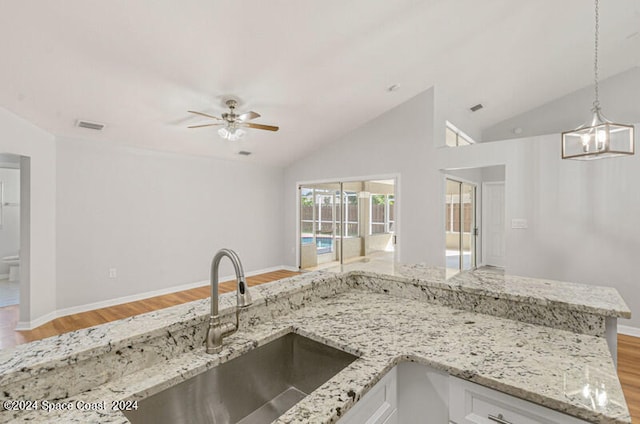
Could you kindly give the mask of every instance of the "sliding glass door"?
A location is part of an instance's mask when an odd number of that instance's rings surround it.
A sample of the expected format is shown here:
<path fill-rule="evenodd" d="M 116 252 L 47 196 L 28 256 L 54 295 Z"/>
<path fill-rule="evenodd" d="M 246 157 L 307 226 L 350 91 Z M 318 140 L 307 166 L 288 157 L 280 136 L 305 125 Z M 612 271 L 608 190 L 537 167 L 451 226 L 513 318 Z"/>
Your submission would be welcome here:
<path fill-rule="evenodd" d="M 445 209 L 446 219 L 445 233 L 446 239 L 446 267 L 448 271 L 457 272 L 463 270 L 476 269 L 476 241 L 477 237 L 476 218 L 476 185 L 451 179 L 446 179 Z"/>
<path fill-rule="evenodd" d="M 299 243 L 300 261 L 299 265 L 301 269 L 316 269 L 353 262 L 373 259 L 393 262 L 395 246 L 395 180 L 381 180 L 379 181 L 361 181 L 309 184 L 299 186 L 299 230 L 300 238 Z"/>
<path fill-rule="evenodd" d="M 307 268 L 315 267 L 321 264 L 339 260 L 339 250 L 336 245 L 340 237 L 341 226 L 339 225 L 342 215 L 341 186 L 341 183 L 321 184 L 310 186 L 300 186 L 300 268 Z"/>

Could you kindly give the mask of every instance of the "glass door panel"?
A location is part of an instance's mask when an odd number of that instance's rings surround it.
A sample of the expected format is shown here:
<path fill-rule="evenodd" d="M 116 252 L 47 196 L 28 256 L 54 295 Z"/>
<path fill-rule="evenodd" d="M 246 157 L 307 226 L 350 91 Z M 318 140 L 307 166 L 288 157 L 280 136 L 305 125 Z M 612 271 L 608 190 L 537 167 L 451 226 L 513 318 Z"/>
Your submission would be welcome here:
<path fill-rule="evenodd" d="M 339 252 L 337 244 L 339 239 L 341 213 L 340 196 L 340 183 L 299 186 L 300 194 L 300 268 L 305 269 L 316 267 L 321 264 L 337 261 Z"/>
<path fill-rule="evenodd" d="M 449 179 L 446 179 L 445 208 L 446 266 L 448 275 L 453 275 L 462 270 L 471 270 L 476 268 L 476 240 L 477 236 L 475 214 L 475 207 L 476 185 Z"/>
<path fill-rule="evenodd" d="M 300 235 L 299 245 L 300 251 L 300 268 L 304 269 L 317 266 L 317 254 L 315 246 L 316 242 L 315 235 L 317 223 L 316 215 L 317 211 L 315 204 L 315 189 L 312 187 L 304 187 L 299 187 L 300 197 L 299 213 L 300 219 L 299 225 Z"/>
<path fill-rule="evenodd" d="M 321 189 L 316 191 L 315 200 L 315 204 L 317 212 L 317 216 L 315 236 L 315 243 L 317 248 L 318 254 L 324 254 L 333 252 L 334 248 L 334 241 L 336 230 L 336 215 L 334 195 L 331 190 Z"/>
<path fill-rule="evenodd" d="M 460 264 L 461 260 L 460 254 L 461 250 L 460 223 L 460 198 L 461 184 L 460 182 L 447 179 L 446 182 L 445 205 L 445 222 L 446 252 L 445 250 L 446 260 L 446 265 L 447 271 L 458 272 L 461 268 Z"/>
<path fill-rule="evenodd" d="M 461 201 L 460 205 L 462 230 L 461 235 L 461 264 L 460 269 L 465 270 L 470 270 L 475 269 L 475 243 L 476 239 L 475 232 L 475 186 L 467 183 L 461 183 Z"/>

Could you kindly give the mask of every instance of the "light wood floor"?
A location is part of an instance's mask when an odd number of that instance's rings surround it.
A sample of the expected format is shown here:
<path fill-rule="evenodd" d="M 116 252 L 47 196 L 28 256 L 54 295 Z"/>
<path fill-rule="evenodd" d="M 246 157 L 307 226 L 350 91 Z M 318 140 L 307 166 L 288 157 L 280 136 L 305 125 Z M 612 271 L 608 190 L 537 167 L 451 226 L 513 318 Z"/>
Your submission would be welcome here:
<path fill-rule="evenodd" d="M 640 338 L 623 335 L 618 335 L 618 374 L 632 418 L 632 423 L 640 423 Z"/>
<path fill-rule="evenodd" d="M 15 331 L 14 329 L 18 321 L 18 305 L 0 308 L 0 349 L 6 349 L 17 345 L 76 330 L 89 327 L 180 304 L 209 297 L 210 293 L 209 285 L 197 288 L 142 300 L 58 318 L 33 330 L 27 331 Z M 283 270 L 247 277 L 247 282 L 250 287 L 292 276 L 299 273 Z M 219 288 L 220 293 L 235 291 L 235 280 L 226 282 L 220 283 Z"/>
<path fill-rule="evenodd" d="M 209 286 L 198 288 L 87 312 L 60 318 L 30 331 L 24 331 L 18 332 L 13 330 L 18 320 L 18 306 L 0 307 L 0 349 L 8 348 L 24 343 L 79 329 L 85 328 L 167 307 L 209 297 Z M 622 335 L 618 335 L 618 373 L 632 417 L 632 422 L 640 424 L 640 338 Z M 253 286 L 288 277 L 298 273 L 282 270 L 247 278 L 248 285 Z M 220 283 L 220 294 L 235 290 L 235 281 Z"/>

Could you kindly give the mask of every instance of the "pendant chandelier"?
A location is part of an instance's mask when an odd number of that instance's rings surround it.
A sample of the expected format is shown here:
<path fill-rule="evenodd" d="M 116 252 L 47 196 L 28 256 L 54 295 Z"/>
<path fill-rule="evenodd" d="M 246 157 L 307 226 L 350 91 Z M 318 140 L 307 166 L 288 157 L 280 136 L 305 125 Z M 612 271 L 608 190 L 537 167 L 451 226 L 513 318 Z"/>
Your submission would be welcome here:
<path fill-rule="evenodd" d="M 589 122 L 573 131 L 562 132 L 562 159 L 590 160 L 634 154 L 634 126 L 615 123 L 602 116 L 599 100 L 599 71 L 598 60 L 599 14 L 599 1 L 595 0 L 595 32 L 594 65 L 595 97 L 592 109 L 593 116 Z"/>

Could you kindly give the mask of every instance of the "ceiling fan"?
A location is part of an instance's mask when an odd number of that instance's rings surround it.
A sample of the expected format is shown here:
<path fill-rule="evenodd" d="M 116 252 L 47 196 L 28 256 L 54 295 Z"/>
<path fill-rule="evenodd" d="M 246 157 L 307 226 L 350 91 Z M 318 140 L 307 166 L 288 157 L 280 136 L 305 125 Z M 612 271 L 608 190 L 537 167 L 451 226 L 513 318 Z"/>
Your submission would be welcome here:
<path fill-rule="evenodd" d="M 247 122 L 261 116 L 261 115 L 253 111 L 237 114 L 235 110 L 238 104 L 237 100 L 233 99 L 229 99 L 224 102 L 229 108 L 229 112 L 221 114 L 221 118 L 201 112 L 188 110 L 188 112 L 216 120 L 221 122 L 188 126 L 188 128 L 197 128 L 213 126 L 223 126 L 218 130 L 218 134 L 223 138 L 232 141 L 238 140 L 246 134 L 244 128 L 249 128 L 272 131 L 278 131 L 279 127 L 269 125 Z"/>

